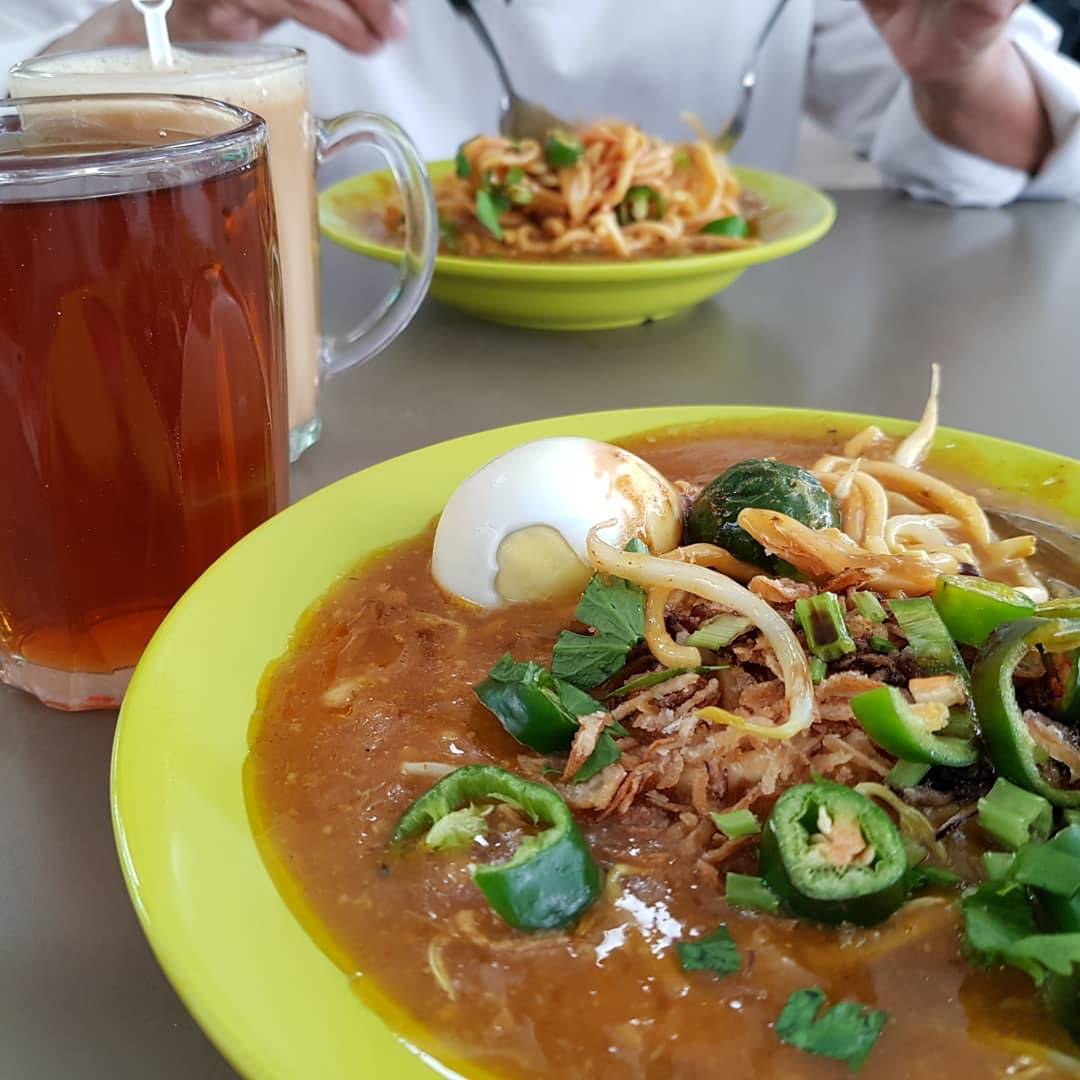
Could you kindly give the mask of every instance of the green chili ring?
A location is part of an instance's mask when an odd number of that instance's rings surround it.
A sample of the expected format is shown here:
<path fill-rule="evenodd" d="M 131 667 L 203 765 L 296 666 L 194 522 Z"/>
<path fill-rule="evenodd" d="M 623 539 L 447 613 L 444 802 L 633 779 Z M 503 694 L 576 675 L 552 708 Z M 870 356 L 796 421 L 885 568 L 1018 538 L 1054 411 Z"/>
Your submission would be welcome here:
<path fill-rule="evenodd" d="M 512 857 L 502 862 L 472 868 L 472 878 L 495 912 L 512 927 L 526 932 L 558 929 L 573 924 L 598 897 L 601 889 L 601 873 L 568 806 L 555 791 L 544 785 L 528 781 L 495 766 L 468 765 L 449 773 L 408 807 L 396 826 L 391 843 L 398 846 L 421 834 L 446 815 L 470 803 L 481 801 L 505 801 L 546 829 L 523 840 Z"/>
<path fill-rule="evenodd" d="M 995 631 L 977 657 L 972 670 L 972 696 L 982 733 L 997 773 L 1019 786 L 1042 796 L 1055 805 L 1065 807 L 1080 807 L 1080 788 L 1068 790 L 1057 787 L 1042 776 L 1035 759 L 1035 742 L 1028 729 L 1017 700 L 1013 677 L 1015 669 L 1041 631 L 1049 625 L 1050 619 L 1031 618 L 1005 624 Z"/>
<path fill-rule="evenodd" d="M 970 766 L 978 760 L 980 752 L 975 740 L 943 735 L 929 731 L 895 687 L 882 686 L 852 697 L 850 704 L 856 719 L 875 743 L 901 760 L 957 768 Z"/>
<path fill-rule="evenodd" d="M 873 802 L 849 788 L 835 783 L 822 782 L 792 787 L 778 799 L 762 835 L 759 856 L 760 869 L 766 883 L 793 914 L 829 924 L 848 922 L 866 926 L 885 920 L 903 904 L 907 894 L 907 857 L 900 834 L 889 815 Z M 831 864 L 811 842 L 823 808 L 835 822 L 848 818 L 854 819 L 875 855 L 869 866 L 853 864 L 841 868 Z"/>

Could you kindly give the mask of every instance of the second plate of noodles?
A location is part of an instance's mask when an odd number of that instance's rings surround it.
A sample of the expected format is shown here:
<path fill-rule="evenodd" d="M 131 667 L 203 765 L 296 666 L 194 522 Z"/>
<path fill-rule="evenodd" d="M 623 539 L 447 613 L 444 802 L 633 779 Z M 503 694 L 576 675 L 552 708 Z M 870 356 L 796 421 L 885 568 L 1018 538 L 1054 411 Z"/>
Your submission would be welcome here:
<path fill-rule="evenodd" d="M 792 253 L 818 240 L 831 226 L 836 210 L 829 198 L 801 183 L 762 171 L 731 167 L 704 142 L 666 143 L 620 121 L 605 121 L 572 130 L 553 130 L 540 140 L 513 141 L 481 134 L 463 143 L 454 159 L 429 165 L 440 219 L 441 240 L 432 295 L 481 318 L 516 325 L 549 329 L 598 329 L 629 325 L 671 316 L 726 288 L 747 267 Z M 400 211 L 387 173 L 371 173 L 345 180 L 323 193 L 319 204 L 323 232 L 341 245 L 385 261 L 400 259 Z"/>

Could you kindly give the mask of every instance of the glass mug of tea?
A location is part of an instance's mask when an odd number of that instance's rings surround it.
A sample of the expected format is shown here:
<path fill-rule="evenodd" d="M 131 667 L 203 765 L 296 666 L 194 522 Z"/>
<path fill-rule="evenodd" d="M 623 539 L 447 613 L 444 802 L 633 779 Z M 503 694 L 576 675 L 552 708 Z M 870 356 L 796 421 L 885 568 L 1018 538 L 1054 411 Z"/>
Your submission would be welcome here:
<path fill-rule="evenodd" d="M 164 615 L 191 583 L 230 545 L 286 505 L 288 477 L 282 297 L 265 123 L 247 110 L 190 97 L 106 95 L 0 101 L 0 461 L 0 680 L 31 692 L 49 705 L 70 710 L 119 705 L 133 666 Z"/>
<path fill-rule="evenodd" d="M 222 100 L 254 112 L 266 119 L 270 138 L 270 169 L 277 213 L 285 305 L 286 354 L 291 460 L 295 459 L 319 438 L 318 390 L 320 378 L 372 357 L 397 336 L 414 315 L 430 283 L 437 241 L 437 216 L 426 172 L 410 140 L 391 120 L 369 113 L 349 113 L 325 122 L 311 117 L 306 54 L 301 49 L 272 45 L 201 45 L 176 45 L 171 67 L 154 68 L 147 50 L 122 46 L 93 52 L 49 54 L 16 65 L 11 72 L 12 94 L 33 95 L 147 92 L 189 94 Z M 394 287 L 376 311 L 349 332 L 333 338 L 321 337 L 318 290 L 315 171 L 320 164 L 348 145 L 370 143 L 384 155 L 401 194 L 405 213 L 405 249 Z"/>

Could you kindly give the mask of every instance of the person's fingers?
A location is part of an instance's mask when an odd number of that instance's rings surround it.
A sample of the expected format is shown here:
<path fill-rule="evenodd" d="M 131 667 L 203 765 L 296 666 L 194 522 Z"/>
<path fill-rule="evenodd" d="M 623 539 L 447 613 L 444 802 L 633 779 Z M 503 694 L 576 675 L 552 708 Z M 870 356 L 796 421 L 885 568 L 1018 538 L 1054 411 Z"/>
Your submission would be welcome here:
<path fill-rule="evenodd" d="M 383 42 L 402 36 L 401 31 L 404 27 L 404 21 L 397 9 L 399 5 L 390 0 L 346 0 L 364 21 L 374 37 Z"/>
<path fill-rule="evenodd" d="M 244 5 L 251 13 L 275 20 L 291 19 L 332 38 L 349 50 L 358 53 L 371 53 L 382 45 L 382 40 L 375 36 L 366 22 L 347 0 L 272 0 L 268 3 L 263 0 L 246 0 Z"/>

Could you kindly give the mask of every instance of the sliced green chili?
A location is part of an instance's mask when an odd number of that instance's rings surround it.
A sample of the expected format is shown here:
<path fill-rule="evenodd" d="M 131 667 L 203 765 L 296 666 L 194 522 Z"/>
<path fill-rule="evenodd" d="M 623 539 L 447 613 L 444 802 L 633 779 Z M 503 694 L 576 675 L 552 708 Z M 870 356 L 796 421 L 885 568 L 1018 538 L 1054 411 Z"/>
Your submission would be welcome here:
<path fill-rule="evenodd" d="M 798 599 L 795 604 L 795 613 L 805 633 L 808 645 L 812 653 L 827 662 L 856 651 L 856 646 L 846 628 L 843 609 L 835 593 L 826 592 Z"/>
<path fill-rule="evenodd" d="M 745 238 L 748 234 L 748 223 L 740 216 L 734 214 L 708 222 L 700 231 L 707 235 L 716 235 L 734 238 Z"/>
<path fill-rule="evenodd" d="M 984 578 L 962 575 L 943 575 L 938 578 L 932 602 L 954 641 L 980 647 L 998 625 L 1033 615 L 1036 604 L 1026 595 L 1001 583 Z"/>
<path fill-rule="evenodd" d="M 1051 698 L 1050 710 L 1055 717 L 1069 724 L 1080 722 L 1080 650 L 1066 652 L 1048 653 L 1044 655 Z"/>
<path fill-rule="evenodd" d="M 890 753 L 906 761 L 957 768 L 970 766 L 978 760 L 980 752 L 974 740 L 951 737 L 930 729 L 927 719 L 920 714 L 920 706 L 908 703 L 896 687 L 882 686 L 857 695 L 850 700 L 851 707 L 859 723 L 875 743 Z"/>
<path fill-rule="evenodd" d="M 967 685 L 969 678 L 967 669 L 950 634 L 929 597 L 889 600 L 889 607 L 895 617 L 921 675 L 931 676 L 949 673 L 957 675 Z"/>
<path fill-rule="evenodd" d="M 983 829 L 1006 847 L 1015 850 L 1030 842 L 1045 840 L 1049 835 L 1052 825 L 1052 807 L 1046 799 L 1011 783 L 1000 776 L 988 793 L 978 800 L 978 821 Z"/>
<path fill-rule="evenodd" d="M 645 185 L 636 185 L 629 188 L 623 200 L 616 208 L 616 217 L 619 224 L 626 225 L 647 220 L 659 220 L 663 215 L 666 205 L 662 195 L 652 187 Z"/>
<path fill-rule="evenodd" d="M 545 159 L 552 168 L 558 169 L 571 167 L 577 163 L 584 153 L 584 147 L 580 139 L 575 135 L 560 129 L 553 129 L 546 137 L 544 147 Z"/>
<path fill-rule="evenodd" d="M 522 841 L 514 854 L 503 862 L 474 866 L 472 878 L 495 912 L 513 928 L 530 932 L 570 926 L 599 897 L 600 871 L 566 803 L 552 789 L 493 766 L 469 764 L 450 773 L 414 802 L 400 818 L 391 841 L 398 846 L 431 829 L 442 819 L 460 808 L 483 801 L 504 801 L 544 829 Z"/>
<path fill-rule="evenodd" d="M 758 858 L 765 883 L 794 914 L 829 924 L 847 922 L 868 925 L 884 920 L 901 906 L 906 896 L 907 855 L 899 832 L 886 811 L 852 789 L 826 781 L 792 787 L 778 799 L 763 832 Z"/>
<path fill-rule="evenodd" d="M 972 687 L 973 699 L 981 730 L 997 773 L 1017 785 L 1042 796 L 1060 807 L 1080 807 L 1080 787 L 1060 787 L 1040 770 L 1036 754 L 1037 747 L 1017 700 L 1013 677 L 1016 667 L 1037 638 L 1045 635 L 1049 620 L 1032 618 L 1001 625 L 992 635 L 977 657 L 972 670 Z"/>

